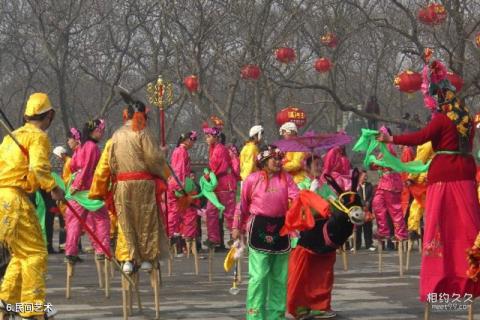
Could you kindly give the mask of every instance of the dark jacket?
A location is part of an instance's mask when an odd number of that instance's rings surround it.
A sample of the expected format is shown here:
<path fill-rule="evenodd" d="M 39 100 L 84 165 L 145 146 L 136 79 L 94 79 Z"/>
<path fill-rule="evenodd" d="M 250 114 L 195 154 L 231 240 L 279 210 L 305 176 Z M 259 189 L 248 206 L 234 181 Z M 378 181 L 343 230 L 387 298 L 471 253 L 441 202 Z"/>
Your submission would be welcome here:
<path fill-rule="evenodd" d="M 372 202 L 374 194 L 374 190 L 373 185 L 369 182 L 367 181 L 363 186 L 359 184 L 358 189 L 358 193 L 360 196 L 365 207 L 366 206 L 371 212 L 372 210 Z"/>

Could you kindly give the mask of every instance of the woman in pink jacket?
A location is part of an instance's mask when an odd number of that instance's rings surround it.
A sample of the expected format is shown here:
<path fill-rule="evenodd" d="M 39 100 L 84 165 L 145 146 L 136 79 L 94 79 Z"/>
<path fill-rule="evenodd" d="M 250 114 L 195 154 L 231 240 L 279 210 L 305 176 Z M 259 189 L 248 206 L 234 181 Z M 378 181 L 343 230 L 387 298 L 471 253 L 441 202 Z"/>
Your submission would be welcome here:
<path fill-rule="evenodd" d="M 73 194 L 78 191 L 82 191 L 89 190 L 92 182 L 95 169 L 100 157 L 100 150 L 97 144 L 103 137 L 105 129 L 105 122 L 101 119 L 96 119 L 86 123 L 83 130 L 81 146 L 76 149 L 72 158 L 70 165 L 71 173 L 76 174 L 69 191 Z M 89 212 L 75 201 L 71 200 L 68 202 L 85 221 L 102 243 L 105 248 L 109 248 L 109 241 L 110 223 L 107 210 L 104 206 L 95 212 Z M 65 216 L 66 229 L 67 233 L 65 247 L 65 262 L 70 263 L 80 262 L 78 255 L 78 244 L 81 233 L 81 225 L 76 216 L 67 208 Z M 96 255 L 96 259 L 101 260 L 105 259 L 104 253 L 99 245 L 91 238 L 90 239 Z"/>
<path fill-rule="evenodd" d="M 180 135 L 177 145 L 172 154 L 171 159 L 171 166 L 175 175 L 180 180 L 180 186 L 172 174 L 168 179 L 168 191 L 167 195 L 168 215 L 168 236 L 171 240 L 171 243 L 178 243 L 179 237 L 182 236 L 186 239 L 194 239 L 196 236 L 196 220 L 197 214 L 195 209 L 191 207 L 186 208 L 182 208 L 179 202 L 180 197 L 184 196 L 181 189 L 184 189 L 186 180 L 191 174 L 191 170 L 190 157 L 188 151 L 194 144 L 197 139 L 197 134 L 194 130 Z"/>
<path fill-rule="evenodd" d="M 215 193 L 220 203 L 221 203 L 225 206 L 224 217 L 233 217 L 235 205 L 234 191 L 236 187 L 236 183 L 232 183 L 231 174 L 232 170 L 231 166 L 231 158 L 227 147 L 220 142 L 220 138 L 221 132 L 220 128 L 214 126 L 210 127 L 205 126 L 203 130 L 206 136 L 206 140 L 209 147 L 209 169 L 216 175 L 218 182 Z M 221 245 L 220 228 L 218 220 L 219 220 L 219 210 L 210 202 L 207 203 L 206 212 L 207 228 L 208 238 L 204 244 L 210 248 Z M 233 194 L 233 205 L 232 202 L 232 192 Z"/>

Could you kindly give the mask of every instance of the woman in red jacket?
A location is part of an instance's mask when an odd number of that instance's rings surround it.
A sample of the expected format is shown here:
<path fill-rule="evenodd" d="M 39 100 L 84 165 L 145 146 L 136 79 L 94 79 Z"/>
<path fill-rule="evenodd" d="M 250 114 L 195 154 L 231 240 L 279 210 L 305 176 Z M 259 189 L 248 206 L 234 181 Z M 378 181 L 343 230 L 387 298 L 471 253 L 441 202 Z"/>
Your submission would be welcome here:
<path fill-rule="evenodd" d="M 450 297 L 475 297 L 480 295 L 480 282 L 475 283 L 468 279 L 466 272 L 468 267 L 465 252 L 471 245 L 480 229 L 480 208 L 476 191 L 476 167 L 474 158 L 471 154 L 474 135 L 474 128 L 472 118 L 464 104 L 456 95 L 455 88 L 446 78 L 446 68 L 438 61 L 433 61 L 424 72 L 424 81 L 429 79 L 427 102 L 435 104 L 435 112 L 426 127 L 417 132 L 395 136 L 383 133 L 378 136 L 379 141 L 403 145 L 420 145 L 431 140 L 435 154 L 428 171 L 428 186 L 426 199 L 424 245 L 420 275 L 420 301 L 432 302 L 432 298 L 441 294 L 446 294 Z"/>

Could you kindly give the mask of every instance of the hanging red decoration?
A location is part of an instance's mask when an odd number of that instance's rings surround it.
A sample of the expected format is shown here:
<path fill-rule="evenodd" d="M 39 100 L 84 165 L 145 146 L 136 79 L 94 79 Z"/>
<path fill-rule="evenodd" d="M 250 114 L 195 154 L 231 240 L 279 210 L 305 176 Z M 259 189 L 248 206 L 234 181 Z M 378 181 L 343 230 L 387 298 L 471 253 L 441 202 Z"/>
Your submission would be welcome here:
<path fill-rule="evenodd" d="M 276 118 L 276 122 L 278 126 L 280 126 L 287 122 L 293 122 L 298 126 L 296 127 L 301 127 L 305 125 L 307 120 L 306 115 L 306 113 L 301 109 L 297 107 L 292 106 L 288 106 L 277 113 Z"/>
<path fill-rule="evenodd" d="M 332 67 L 332 64 L 329 58 L 324 57 L 322 58 L 317 58 L 314 64 L 314 68 L 315 68 L 317 72 L 324 73 L 329 72 Z"/>
<path fill-rule="evenodd" d="M 463 87 L 464 81 L 462 77 L 450 71 L 448 71 L 447 74 L 447 78 L 452 84 L 456 89 L 456 93 L 457 92 L 461 91 L 462 87 Z"/>
<path fill-rule="evenodd" d="M 328 32 L 323 35 L 322 35 L 320 39 L 321 43 L 331 48 L 335 48 L 337 46 L 338 42 L 338 40 L 335 34 L 331 32 Z"/>
<path fill-rule="evenodd" d="M 191 75 L 186 77 L 185 77 L 183 82 L 185 86 L 190 93 L 194 93 L 198 91 L 198 85 L 199 85 L 197 76 L 193 75 Z"/>
<path fill-rule="evenodd" d="M 406 70 L 395 77 L 394 81 L 394 85 L 402 92 L 408 93 L 412 93 L 417 91 L 421 89 L 422 81 L 422 77 L 420 73 L 411 71 L 410 70 Z"/>
<path fill-rule="evenodd" d="M 278 48 L 275 52 L 276 58 L 277 60 L 283 63 L 289 63 L 295 60 L 296 56 L 295 50 L 291 48 L 287 47 L 281 47 L 283 48 Z"/>
<path fill-rule="evenodd" d="M 261 70 L 259 66 L 254 64 L 247 64 L 249 65 L 245 65 L 241 70 L 241 78 L 247 80 L 256 80 L 260 77 L 261 73 Z"/>
<path fill-rule="evenodd" d="M 447 12 L 445 8 L 442 4 L 436 3 L 430 3 L 429 5 L 420 9 L 418 13 L 418 19 L 423 23 L 429 25 L 437 25 L 442 23 L 446 20 L 447 16 Z"/>
<path fill-rule="evenodd" d="M 475 37 L 475 44 L 479 49 L 480 47 L 480 32 L 478 32 Z"/>

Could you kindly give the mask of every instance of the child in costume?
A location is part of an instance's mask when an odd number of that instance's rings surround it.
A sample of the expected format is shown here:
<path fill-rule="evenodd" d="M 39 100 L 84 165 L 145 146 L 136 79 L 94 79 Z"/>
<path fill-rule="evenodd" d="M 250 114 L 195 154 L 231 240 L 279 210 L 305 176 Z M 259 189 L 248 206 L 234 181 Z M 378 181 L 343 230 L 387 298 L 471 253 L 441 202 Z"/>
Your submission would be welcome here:
<path fill-rule="evenodd" d="M 285 319 L 286 299 L 286 285 L 288 270 L 288 260 L 290 248 L 290 242 L 288 236 L 280 236 L 279 231 L 284 226 L 285 216 L 288 209 L 289 201 L 295 199 L 298 195 L 298 188 L 290 175 L 282 170 L 283 153 L 274 146 L 268 146 L 261 151 L 257 157 L 258 166 L 260 170 L 249 175 L 243 183 L 241 194 L 241 212 L 236 212 L 242 216 L 235 218 L 232 235 L 235 240 L 241 235 L 239 229 L 243 220 L 249 219 L 249 279 L 247 297 L 247 312 L 246 319 Z"/>

